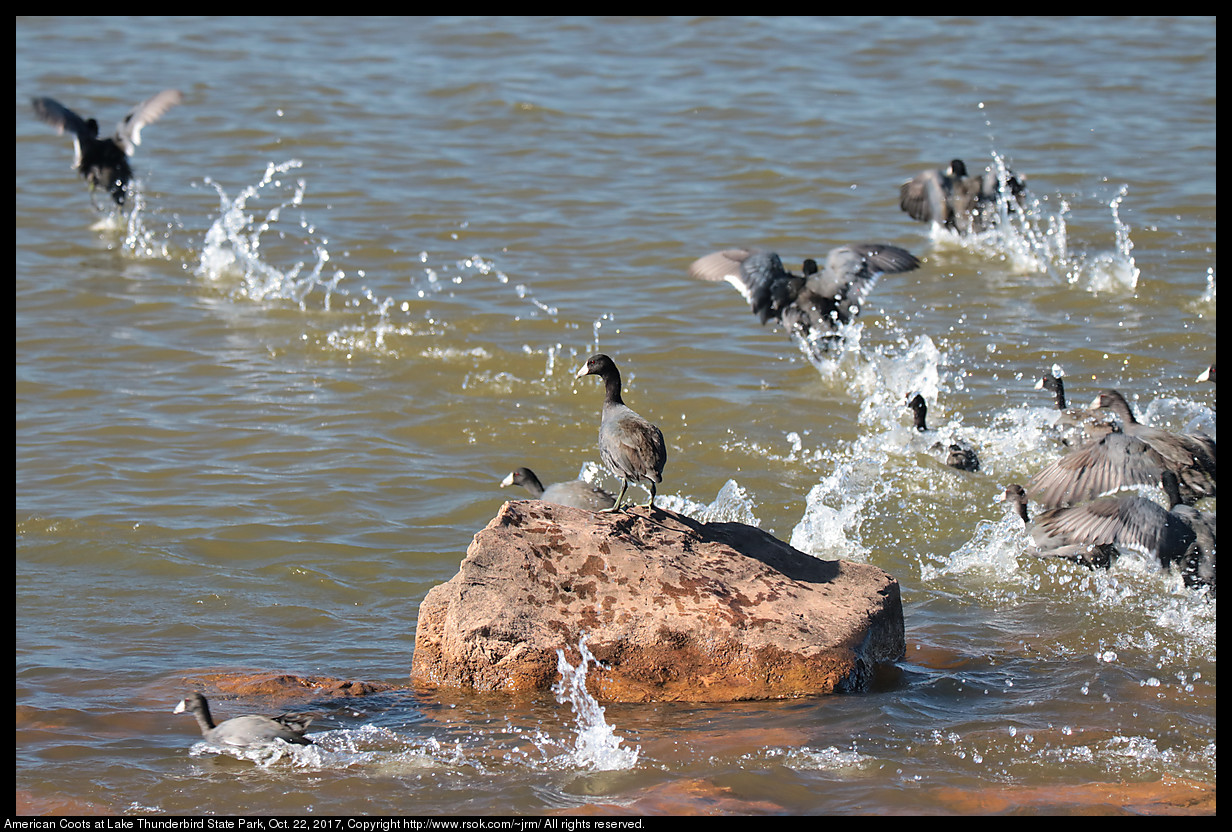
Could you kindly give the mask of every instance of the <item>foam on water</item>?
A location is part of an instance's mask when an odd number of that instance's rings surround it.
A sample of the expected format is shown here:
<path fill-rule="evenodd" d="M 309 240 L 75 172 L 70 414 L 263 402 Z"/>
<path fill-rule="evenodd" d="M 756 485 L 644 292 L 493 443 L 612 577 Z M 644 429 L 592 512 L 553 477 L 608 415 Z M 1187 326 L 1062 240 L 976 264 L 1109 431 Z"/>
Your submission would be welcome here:
<path fill-rule="evenodd" d="M 771 748 L 765 750 L 764 755 L 769 761 L 778 762 L 792 769 L 810 771 L 821 771 L 848 776 L 854 776 L 869 773 L 875 768 L 875 760 L 871 757 L 854 750 L 834 747 L 812 748 L 806 746 L 799 748 Z"/>

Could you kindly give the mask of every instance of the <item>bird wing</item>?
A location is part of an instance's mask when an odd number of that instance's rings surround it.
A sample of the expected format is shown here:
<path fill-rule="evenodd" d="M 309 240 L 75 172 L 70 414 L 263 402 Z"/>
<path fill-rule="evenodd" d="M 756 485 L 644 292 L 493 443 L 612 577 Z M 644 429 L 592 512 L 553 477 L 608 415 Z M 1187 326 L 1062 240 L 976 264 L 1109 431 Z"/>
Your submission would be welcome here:
<path fill-rule="evenodd" d="M 295 715 L 285 714 L 274 718 L 256 715 L 240 716 L 224 721 L 211 731 L 207 737 L 212 743 L 240 747 L 264 744 L 279 739 L 292 744 L 311 744 L 311 741 L 301 735 L 311 720 L 305 720 Z"/>
<path fill-rule="evenodd" d="M 747 299 L 751 301 L 748 288 L 743 278 L 742 271 L 744 262 L 756 252 L 749 249 L 729 249 L 712 253 L 696 260 L 689 266 L 689 273 L 694 278 L 712 282 L 729 282 Z"/>
<path fill-rule="evenodd" d="M 168 89 L 160 92 L 139 104 L 127 113 L 117 125 L 115 138 L 127 155 L 132 155 L 136 146 L 140 145 L 140 132 L 143 127 L 156 121 L 168 110 L 182 101 L 182 95 L 178 90 Z"/>
<path fill-rule="evenodd" d="M 1217 488 L 1215 440 L 1204 434 L 1181 434 L 1142 424 L 1137 424 L 1130 427 L 1132 434 L 1148 444 L 1161 455 L 1167 465 L 1177 472 L 1185 502 L 1191 503 L 1203 497 L 1215 497 Z"/>
<path fill-rule="evenodd" d="M 808 286 L 811 291 L 836 303 L 842 320 L 850 320 L 870 293 L 881 274 L 906 272 L 919 267 L 920 261 L 904 249 L 890 245 L 865 243 L 841 246 L 829 252 L 824 270 L 809 278 Z"/>
<path fill-rule="evenodd" d="M 604 461 L 611 467 L 632 480 L 644 479 L 661 483 L 663 469 L 666 462 L 666 446 L 661 430 L 627 408 L 616 419 L 620 429 L 612 431 L 611 435 L 615 438 L 619 453 Z"/>
<path fill-rule="evenodd" d="M 314 716 L 298 713 L 284 713 L 271 718 L 276 722 L 296 733 L 301 734 L 305 732 L 314 720 Z"/>
<path fill-rule="evenodd" d="M 1028 483 L 1027 490 L 1033 500 L 1047 508 L 1081 502 L 1131 485 L 1160 483 L 1163 471 L 1167 466 L 1162 456 L 1145 442 L 1121 432 L 1112 432 L 1097 440 L 1090 442 L 1039 471 Z"/>
<path fill-rule="evenodd" d="M 907 181 L 900 187 L 900 208 L 917 221 L 945 223 L 949 220 L 948 198 L 950 190 L 951 179 L 941 170 L 926 170 Z"/>
<path fill-rule="evenodd" d="M 62 134 L 67 130 L 76 136 L 80 136 L 87 132 L 87 122 L 74 112 L 53 99 L 48 97 L 32 98 L 32 106 L 37 116 L 45 122 L 56 128 L 58 134 Z"/>
<path fill-rule="evenodd" d="M 1184 552 L 1194 538 L 1194 531 L 1180 518 L 1148 498 L 1135 496 L 1101 498 L 1078 506 L 1049 510 L 1036 519 L 1036 528 L 1043 530 L 1050 538 L 1072 544 L 1079 543 L 1096 545 L 1113 544 L 1137 548 L 1161 557 L 1170 558 Z"/>
<path fill-rule="evenodd" d="M 713 282 L 726 281 L 735 287 L 746 299 L 763 324 L 771 318 L 778 318 L 783 308 L 792 302 L 803 281 L 785 270 L 779 256 L 773 252 L 745 249 L 730 249 L 713 253 L 694 261 L 689 270 L 692 277 Z"/>
<path fill-rule="evenodd" d="M 56 128 L 57 134 L 62 134 L 67 130 L 72 134 L 74 141 L 74 160 L 72 166 L 75 170 L 82 163 L 82 153 L 81 144 L 84 139 L 91 139 L 95 137 L 96 129 L 89 126 L 87 121 L 68 108 L 51 98 L 45 97 L 32 99 L 32 104 L 37 117 Z"/>

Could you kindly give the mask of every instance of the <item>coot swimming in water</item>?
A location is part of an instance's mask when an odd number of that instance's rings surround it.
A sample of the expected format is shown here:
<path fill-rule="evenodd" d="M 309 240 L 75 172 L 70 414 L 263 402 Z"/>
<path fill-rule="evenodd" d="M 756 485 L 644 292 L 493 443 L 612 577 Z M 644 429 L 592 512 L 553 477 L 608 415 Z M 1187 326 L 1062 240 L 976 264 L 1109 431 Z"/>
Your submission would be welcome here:
<path fill-rule="evenodd" d="M 545 488 L 533 471 L 523 466 L 511 472 L 500 483 L 501 487 L 516 485 L 522 486 L 536 499 L 561 505 L 596 511 L 611 508 L 616 500 L 604 490 L 580 479 L 552 484 Z"/>
<path fill-rule="evenodd" d="M 1171 508 L 1167 509 L 1152 500 L 1138 495 L 1107 496 L 1074 506 L 1051 509 L 1040 514 L 1029 527 L 1040 554 L 1074 558 L 1074 553 L 1091 546 L 1100 557 L 1107 557 L 1108 547 L 1133 547 L 1156 557 L 1165 568 L 1177 562 L 1186 585 L 1216 587 L 1216 535 L 1215 516 L 1182 504 L 1178 479 L 1174 471 L 1164 470 L 1161 480 Z M 1020 486 L 1010 486 L 1006 491 L 1006 500 L 1015 503 L 1021 517 L 1026 521 L 1026 496 Z"/>
<path fill-rule="evenodd" d="M 1043 389 L 1053 392 L 1058 413 L 1054 425 L 1062 431 L 1062 442 L 1067 445 L 1074 445 L 1104 436 L 1112 429 L 1108 421 L 1100 417 L 1098 413 L 1090 410 L 1070 407 L 1066 398 L 1063 377 L 1059 367 L 1054 365 L 1052 371 L 1044 374 L 1035 385 L 1035 389 Z"/>
<path fill-rule="evenodd" d="M 1115 544 L 1110 543 L 1096 544 L 1085 542 L 1076 542 L 1072 536 L 1057 538 L 1031 521 L 1028 516 L 1027 505 L 1028 500 L 1026 492 L 1021 485 L 1012 484 L 1006 487 L 1003 498 L 1006 503 L 1010 504 L 1026 526 L 1028 533 L 1032 539 L 1033 547 L 1025 553 L 1039 557 L 1055 557 L 1074 561 L 1092 568 L 1106 568 L 1120 556 Z"/>
<path fill-rule="evenodd" d="M 214 745 L 224 747 L 253 747 L 267 745 L 279 740 L 292 744 L 305 745 L 314 744 L 304 734 L 313 719 L 297 714 L 286 713 L 273 717 L 254 715 L 238 716 L 218 724 L 214 723 L 205 697 L 195 691 L 177 704 L 173 712 L 178 714 L 188 712 L 193 714 L 206 741 Z"/>
<path fill-rule="evenodd" d="M 713 282 L 726 281 L 740 291 L 762 324 L 775 319 L 816 357 L 837 342 L 839 325 L 851 324 L 881 274 L 906 272 L 920 267 L 919 260 L 903 248 L 883 244 L 855 244 L 838 247 L 829 253 L 824 269 L 819 270 L 816 261 L 804 260 L 801 276 L 787 271 L 777 253 L 743 248 L 719 251 L 693 261 L 689 270 L 692 277 Z"/>
<path fill-rule="evenodd" d="M 943 447 L 939 442 L 932 447 L 933 451 L 946 450 L 946 464 L 954 468 L 971 472 L 977 472 L 980 468 L 980 462 L 976 450 L 965 440 L 955 438 Z M 929 432 L 927 425 L 927 405 L 923 396 L 918 393 L 908 399 L 908 407 L 913 411 L 913 423 L 916 430 L 921 433 Z"/>
<path fill-rule="evenodd" d="M 934 223 L 961 234 L 984 231 L 995 225 L 999 214 L 998 202 L 1004 192 L 998 174 L 990 170 L 986 170 L 977 175 L 970 175 L 963 160 L 953 159 L 947 168 L 923 171 L 903 184 L 900 189 L 900 208 L 915 220 Z M 1025 190 L 1025 178 L 1007 171 L 1004 186 L 1008 191 L 1008 205 L 1013 206 Z"/>
<path fill-rule="evenodd" d="M 128 160 L 140 143 L 141 128 L 157 120 L 171 107 L 180 103 L 183 98 L 178 90 L 163 90 L 135 107 L 119 122 L 113 136 L 100 138 L 98 122 L 94 118 L 85 119 L 52 98 L 45 97 L 32 99 L 33 110 L 42 120 L 56 128 L 58 133 L 70 132 L 74 137 L 75 157 L 73 165 L 90 185 L 92 195 L 95 188 L 102 187 L 108 190 L 117 205 L 125 206 L 133 173 Z"/>
<path fill-rule="evenodd" d="M 1168 467 L 1176 473 L 1183 502 L 1191 504 L 1204 497 L 1216 497 L 1216 444 L 1214 439 L 1202 433 L 1180 434 L 1139 423 L 1125 398 L 1117 390 L 1102 390 L 1092 402 L 1089 409 L 1107 408 L 1118 420 L 1124 433 L 1146 443 L 1162 457 Z"/>
<path fill-rule="evenodd" d="M 621 397 L 621 378 L 618 368 L 610 357 L 604 354 L 595 354 L 588 358 L 575 377 L 598 375 L 604 380 L 605 390 L 599 435 L 599 449 L 602 460 L 612 471 L 622 478 L 622 486 L 614 505 L 604 511 L 619 510 L 630 482 L 640 482 L 648 489 L 650 497 L 646 505 L 652 509 L 656 492 L 656 484 L 661 482 L 667 455 L 664 439 L 660 429 L 643 418 L 625 405 Z"/>

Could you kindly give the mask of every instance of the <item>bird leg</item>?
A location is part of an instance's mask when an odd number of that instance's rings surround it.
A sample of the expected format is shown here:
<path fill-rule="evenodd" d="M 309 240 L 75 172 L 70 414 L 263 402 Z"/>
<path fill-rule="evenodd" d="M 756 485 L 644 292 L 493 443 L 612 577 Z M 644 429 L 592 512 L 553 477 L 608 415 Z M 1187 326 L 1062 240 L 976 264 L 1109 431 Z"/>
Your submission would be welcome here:
<path fill-rule="evenodd" d="M 623 478 L 622 487 L 613 506 L 605 509 L 601 509 L 596 513 L 604 513 L 615 512 L 619 510 L 629 484 L 628 478 Z"/>

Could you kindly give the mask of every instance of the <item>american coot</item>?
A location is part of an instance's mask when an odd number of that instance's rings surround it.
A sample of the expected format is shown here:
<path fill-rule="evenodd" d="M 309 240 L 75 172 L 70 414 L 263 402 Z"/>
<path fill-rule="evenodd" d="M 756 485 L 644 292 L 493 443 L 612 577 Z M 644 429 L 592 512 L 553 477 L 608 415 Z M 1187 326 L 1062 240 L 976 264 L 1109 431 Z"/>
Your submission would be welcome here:
<path fill-rule="evenodd" d="M 611 508 L 615 502 L 614 498 L 604 490 L 580 479 L 552 484 L 545 488 L 534 472 L 527 468 L 523 467 L 510 472 L 500 483 L 501 487 L 516 485 L 522 486 L 536 499 L 557 504 L 595 511 Z"/>
<path fill-rule="evenodd" d="M 1075 542 L 1070 539 L 1055 539 L 1037 525 L 1030 521 L 1027 508 L 1028 500 L 1026 492 L 1021 485 L 1011 484 L 1005 488 L 1004 501 L 1013 508 L 1024 523 L 1032 539 L 1033 547 L 1026 552 L 1032 556 L 1061 558 L 1074 561 L 1092 568 L 1103 568 L 1109 566 L 1120 556 L 1114 543 L 1095 544 L 1084 542 Z"/>
<path fill-rule="evenodd" d="M 667 455 L 664 439 L 661 430 L 640 416 L 624 404 L 621 397 L 621 378 L 618 368 L 610 357 L 604 354 L 591 355 L 574 376 L 598 375 L 604 380 L 605 390 L 599 435 L 600 456 L 604 463 L 624 481 L 613 506 L 603 511 L 619 510 L 630 482 L 641 482 L 648 489 L 650 497 L 646 505 L 652 509 L 656 492 L 656 484 L 661 482 Z"/>
<path fill-rule="evenodd" d="M 1216 383 L 1216 365 L 1212 362 L 1196 379 L 1197 382 L 1209 382 L 1214 386 Z M 1211 406 L 1213 411 L 1215 408 L 1215 404 L 1213 398 Z"/>
<path fill-rule="evenodd" d="M 954 159 L 946 169 L 923 171 L 903 184 L 900 189 L 900 208 L 915 220 L 936 223 L 961 234 L 984 231 L 995 225 L 999 214 L 998 201 L 1004 192 L 998 174 L 988 169 L 977 175 L 970 175 L 963 160 Z M 1004 186 L 1008 191 L 1008 205 L 1012 207 L 1020 198 L 1025 189 L 1025 177 L 1007 171 Z"/>
<path fill-rule="evenodd" d="M 1066 398 L 1063 377 L 1059 367 L 1054 366 L 1050 372 L 1045 372 L 1035 385 L 1035 389 L 1043 389 L 1054 393 L 1058 415 L 1054 424 L 1063 432 L 1062 441 L 1067 445 L 1075 444 L 1104 436 L 1111 430 L 1110 424 L 1095 412 L 1084 409 L 1071 408 Z"/>
<path fill-rule="evenodd" d="M 1178 479 L 1173 471 L 1165 470 L 1162 482 L 1171 509 L 1166 509 L 1154 501 L 1138 495 L 1107 496 L 1074 506 L 1051 509 L 1040 514 L 1029 527 L 1039 554 L 1082 559 L 1073 555 L 1084 547 L 1094 547 L 1098 553 L 1095 557 L 1106 557 L 1110 547 L 1133 547 L 1154 556 L 1166 567 L 1177 562 L 1187 585 L 1216 587 L 1216 536 L 1214 515 L 1198 511 L 1182 503 Z M 1006 499 L 1016 504 L 1021 517 L 1027 521 L 1026 496 L 1021 487 L 1012 486 L 1006 490 Z"/>
<path fill-rule="evenodd" d="M 931 450 L 935 451 L 942 450 L 946 452 L 946 464 L 954 468 L 971 472 L 980 471 L 980 462 L 976 450 L 965 440 L 955 438 L 943 447 L 942 443 L 936 443 Z M 907 399 L 908 407 L 912 410 L 914 427 L 920 434 L 929 432 L 927 425 L 927 405 L 923 396 L 917 393 Z"/>
<path fill-rule="evenodd" d="M 746 299 L 762 324 L 772 319 L 779 321 L 788 333 L 809 347 L 814 353 L 823 352 L 836 343 L 838 326 L 851 323 L 881 274 L 906 272 L 920 267 L 918 259 L 904 249 L 885 244 L 857 244 L 838 247 L 829 253 L 824 270 L 819 270 L 816 261 L 804 260 L 802 276 L 785 270 L 778 254 L 768 251 L 732 249 L 712 253 L 693 262 L 688 270 L 694 278 L 715 282 L 730 282 Z"/>
<path fill-rule="evenodd" d="M 269 744 L 279 740 L 292 744 L 303 745 L 314 744 L 304 734 L 312 721 L 311 717 L 287 713 L 272 717 L 253 715 L 245 715 L 226 720 L 218 725 L 214 724 L 205 696 L 195 692 L 178 703 L 173 712 L 177 714 L 191 712 L 196 719 L 206 741 L 219 747 L 255 747 Z"/>
<path fill-rule="evenodd" d="M 1113 491 L 1135 485 L 1161 485 L 1163 472 L 1169 467 L 1164 458 L 1148 444 L 1116 428 L 1047 465 L 1033 476 L 1027 486 L 1027 492 L 1034 501 L 1049 508 L 1080 503 Z"/>
<path fill-rule="evenodd" d="M 134 176 L 128 160 L 140 143 L 141 129 L 159 118 L 171 107 L 180 103 L 183 98 L 178 90 L 169 89 L 160 92 L 133 108 L 119 123 L 113 136 L 100 138 L 98 122 L 93 118 L 85 119 L 53 99 L 45 97 L 32 99 L 33 108 L 37 116 L 54 127 L 60 135 L 67 130 L 74 136 L 75 158 L 73 165 L 90 185 L 92 194 L 95 188 L 100 186 L 109 191 L 117 205 L 124 206 L 129 193 L 129 184 Z"/>
<path fill-rule="evenodd" d="M 1216 440 L 1204 434 L 1179 434 L 1139 423 L 1125 398 L 1117 390 L 1102 390 L 1089 405 L 1091 410 L 1106 408 L 1117 418 L 1124 433 L 1147 444 L 1163 458 L 1165 466 L 1175 472 L 1178 478 L 1182 500 L 1189 505 L 1204 497 L 1216 497 Z"/>

